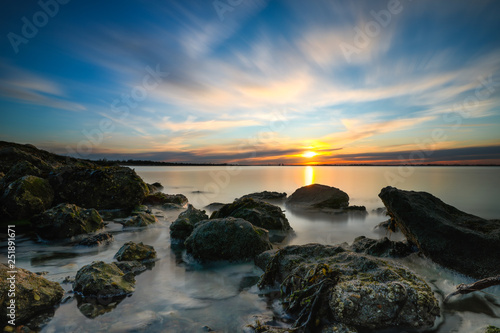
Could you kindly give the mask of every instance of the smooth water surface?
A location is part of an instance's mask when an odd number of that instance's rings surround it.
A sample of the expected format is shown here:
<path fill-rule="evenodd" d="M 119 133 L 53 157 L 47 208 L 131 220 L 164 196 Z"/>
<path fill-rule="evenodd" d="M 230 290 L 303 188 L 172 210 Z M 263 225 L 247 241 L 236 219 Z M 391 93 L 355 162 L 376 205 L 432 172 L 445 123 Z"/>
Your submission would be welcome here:
<path fill-rule="evenodd" d="M 262 271 L 251 263 L 230 264 L 222 263 L 202 266 L 193 261 L 183 252 L 174 251 L 171 247 L 168 227 L 180 211 L 156 211 L 160 221 L 155 227 L 123 230 L 121 225 L 112 222 L 105 228 L 114 234 L 115 240 L 112 244 L 95 248 L 76 247 L 68 242 L 50 243 L 30 240 L 17 235 L 17 265 L 35 272 L 48 271 L 47 278 L 61 283 L 66 276 L 74 276 L 79 268 L 96 260 L 113 261 L 113 256 L 126 241 L 132 240 L 155 246 L 159 258 L 154 268 L 138 276 L 134 294 L 120 302 L 114 309 L 93 319 L 85 317 L 78 309 L 78 300 L 70 298 L 58 308 L 53 319 L 43 328 L 43 332 L 204 332 L 207 326 L 214 330 L 224 332 L 238 332 L 256 314 L 272 314 L 272 309 L 280 306 L 261 295 L 255 285 Z M 386 237 L 385 231 L 375 231 L 374 226 L 388 218 L 372 210 L 384 206 L 377 195 L 383 187 L 390 185 L 409 190 L 427 191 L 461 210 L 486 218 L 500 218 L 500 168 L 495 167 L 232 167 L 134 167 L 138 174 L 148 183 L 159 181 L 165 186 L 163 192 L 171 194 L 183 193 L 196 208 L 202 208 L 212 202 L 228 203 L 245 194 L 265 190 L 291 193 L 301 186 L 317 183 L 338 187 L 350 195 L 350 205 L 366 205 L 369 215 L 300 214 L 285 212 L 296 234 L 284 244 L 304 244 L 312 242 L 327 244 L 350 242 L 359 235 L 375 238 Z M 427 332 L 472 332 L 485 324 L 500 325 L 500 287 L 469 295 L 459 297 L 442 308 L 443 316 L 436 321 L 435 328 Z M 460 283 L 468 283 L 472 280 L 441 267 L 415 254 L 400 261 L 422 276 L 431 286 L 440 300 Z M 392 240 L 400 240 L 404 238 L 400 233 L 388 235 Z M 71 284 L 63 284 L 66 291 L 71 289 Z"/>

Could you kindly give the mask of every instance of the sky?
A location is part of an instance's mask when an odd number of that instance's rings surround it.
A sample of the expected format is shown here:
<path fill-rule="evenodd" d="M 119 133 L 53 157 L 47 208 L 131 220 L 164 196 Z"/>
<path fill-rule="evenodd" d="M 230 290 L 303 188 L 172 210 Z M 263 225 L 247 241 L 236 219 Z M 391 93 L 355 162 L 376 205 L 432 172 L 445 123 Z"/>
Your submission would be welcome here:
<path fill-rule="evenodd" d="M 55 153 L 90 159 L 141 159 L 175 162 L 259 164 L 397 164 L 401 163 L 500 164 L 500 1 L 422 0 L 359 1 L 247 0 L 152 1 L 8 0 L 3 4 L 0 16 L 0 140 L 31 144 Z"/>

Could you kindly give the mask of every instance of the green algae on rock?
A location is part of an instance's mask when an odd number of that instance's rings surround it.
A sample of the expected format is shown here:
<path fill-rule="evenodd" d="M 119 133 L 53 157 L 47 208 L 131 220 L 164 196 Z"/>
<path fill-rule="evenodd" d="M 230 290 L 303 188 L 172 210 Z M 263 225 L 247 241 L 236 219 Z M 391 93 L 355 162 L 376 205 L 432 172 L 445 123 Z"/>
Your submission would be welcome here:
<path fill-rule="evenodd" d="M 84 296 L 93 297 L 118 297 L 130 294 L 135 290 L 135 279 L 133 274 L 125 274 L 113 263 L 108 264 L 101 261 L 95 261 L 90 264 L 83 267 L 76 274 L 74 285 L 74 291 Z"/>
<path fill-rule="evenodd" d="M 202 221 L 208 219 L 208 215 L 206 214 L 205 210 L 199 210 L 195 208 L 189 203 L 187 210 L 179 214 L 178 218 L 170 225 L 170 233 L 171 239 L 176 239 L 185 240 L 192 232 L 197 224 Z"/>
<path fill-rule="evenodd" d="M 115 255 L 114 257 L 119 261 L 141 261 L 148 260 L 156 258 L 156 252 L 152 246 L 141 243 L 137 243 L 130 241 L 123 245 Z"/>

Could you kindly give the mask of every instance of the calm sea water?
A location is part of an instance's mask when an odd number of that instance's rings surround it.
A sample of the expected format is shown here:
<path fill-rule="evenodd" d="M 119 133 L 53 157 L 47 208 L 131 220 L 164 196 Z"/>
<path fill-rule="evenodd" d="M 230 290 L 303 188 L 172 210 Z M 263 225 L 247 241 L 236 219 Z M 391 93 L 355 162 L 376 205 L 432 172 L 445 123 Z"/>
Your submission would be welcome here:
<path fill-rule="evenodd" d="M 158 212 L 160 222 L 154 227 L 121 231 L 121 225 L 110 223 L 106 228 L 115 234 L 115 242 L 107 246 L 91 249 L 72 246 L 66 243 L 53 243 L 35 242 L 26 238 L 18 237 L 18 266 L 34 271 L 48 271 L 47 278 L 61 282 L 66 275 L 74 276 L 79 268 L 95 260 L 110 261 L 124 242 L 131 240 L 153 245 L 158 253 L 159 260 L 153 269 L 138 276 L 135 293 L 118 304 L 115 309 L 93 319 L 86 318 L 78 309 L 77 301 L 73 298 L 61 305 L 50 322 L 44 327 L 43 332 L 204 332 L 204 325 L 221 332 L 237 332 L 255 314 L 272 314 L 272 308 L 278 309 L 280 304 L 270 302 L 259 294 L 255 284 L 262 271 L 251 263 L 235 264 L 220 263 L 202 267 L 189 259 L 185 254 L 171 250 L 168 225 L 178 216 L 178 211 Z M 350 242 L 359 235 L 375 238 L 386 237 L 385 232 L 375 231 L 373 227 L 387 218 L 371 210 L 384 206 L 377 195 L 383 187 L 390 185 L 403 189 L 429 192 L 461 210 L 489 219 L 500 218 L 500 167 L 494 167 L 221 167 L 135 167 L 136 172 L 148 183 L 160 181 L 165 187 L 163 192 L 171 194 L 184 193 L 196 208 L 202 208 L 212 202 L 230 203 L 236 198 L 248 193 L 267 190 L 291 193 L 301 186 L 317 183 L 338 187 L 350 195 L 350 205 L 366 205 L 369 214 L 363 217 L 316 214 L 295 214 L 289 211 L 285 213 L 296 233 L 295 237 L 287 240 L 287 244 L 304 244 L 312 242 L 327 244 Z M 488 288 L 485 292 L 461 296 L 442 308 L 442 315 L 430 332 L 458 332 L 469 333 L 486 324 L 500 325 L 500 288 Z M 427 260 L 414 255 L 400 261 L 423 277 L 435 291 L 438 298 L 454 290 L 455 285 L 473 281 L 468 278 L 442 268 Z M 394 240 L 404 239 L 400 233 L 388 235 Z M 66 290 L 71 289 L 70 285 L 63 285 Z"/>

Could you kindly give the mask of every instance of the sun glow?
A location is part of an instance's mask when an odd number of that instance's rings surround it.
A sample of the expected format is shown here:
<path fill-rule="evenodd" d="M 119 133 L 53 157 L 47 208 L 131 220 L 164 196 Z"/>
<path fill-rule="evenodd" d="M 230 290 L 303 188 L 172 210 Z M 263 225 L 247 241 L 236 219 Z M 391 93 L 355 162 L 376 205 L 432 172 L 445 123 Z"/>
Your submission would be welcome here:
<path fill-rule="evenodd" d="M 309 151 L 305 152 L 302 156 L 306 158 L 311 158 L 317 155 L 317 153 L 312 151 Z"/>

